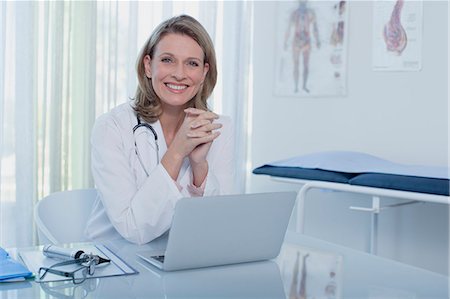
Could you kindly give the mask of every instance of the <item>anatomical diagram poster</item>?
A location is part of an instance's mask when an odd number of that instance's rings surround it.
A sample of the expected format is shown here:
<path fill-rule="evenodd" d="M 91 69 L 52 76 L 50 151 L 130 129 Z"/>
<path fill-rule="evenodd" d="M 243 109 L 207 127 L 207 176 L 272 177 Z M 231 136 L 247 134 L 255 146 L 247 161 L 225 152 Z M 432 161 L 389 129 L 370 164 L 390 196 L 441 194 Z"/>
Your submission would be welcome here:
<path fill-rule="evenodd" d="M 419 71 L 422 66 L 421 62 L 423 14 L 423 2 L 418 0 L 379 0 L 374 2 L 373 13 L 374 26 L 373 33 L 373 69 L 377 71 Z"/>
<path fill-rule="evenodd" d="M 301 98 L 331 96 L 343 96 L 346 92 L 346 60 L 348 17 L 348 6 L 347 1 L 319 1 L 298 0 L 294 1 L 277 1 L 277 15 L 275 75 L 274 93 L 279 96 L 287 96 Z"/>

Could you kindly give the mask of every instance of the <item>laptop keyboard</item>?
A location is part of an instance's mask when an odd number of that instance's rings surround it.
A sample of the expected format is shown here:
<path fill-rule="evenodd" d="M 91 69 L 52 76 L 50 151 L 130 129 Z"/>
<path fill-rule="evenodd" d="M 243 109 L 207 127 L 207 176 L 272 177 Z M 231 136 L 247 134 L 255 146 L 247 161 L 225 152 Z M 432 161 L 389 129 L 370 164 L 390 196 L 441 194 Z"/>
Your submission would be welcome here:
<path fill-rule="evenodd" d="M 164 263 L 164 260 L 165 256 L 163 255 L 159 256 L 154 256 L 152 257 L 162 263 Z"/>

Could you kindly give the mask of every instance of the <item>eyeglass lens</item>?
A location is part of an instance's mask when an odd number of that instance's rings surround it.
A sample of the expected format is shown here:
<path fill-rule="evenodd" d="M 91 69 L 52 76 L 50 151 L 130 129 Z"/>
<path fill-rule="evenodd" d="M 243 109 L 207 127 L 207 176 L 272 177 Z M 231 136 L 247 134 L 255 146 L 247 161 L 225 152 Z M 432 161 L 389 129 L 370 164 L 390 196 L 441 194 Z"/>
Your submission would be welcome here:
<path fill-rule="evenodd" d="M 89 269 L 89 267 L 84 267 L 79 269 L 74 272 L 73 273 L 73 280 L 74 284 L 79 284 L 85 281 L 86 280 Z"/>

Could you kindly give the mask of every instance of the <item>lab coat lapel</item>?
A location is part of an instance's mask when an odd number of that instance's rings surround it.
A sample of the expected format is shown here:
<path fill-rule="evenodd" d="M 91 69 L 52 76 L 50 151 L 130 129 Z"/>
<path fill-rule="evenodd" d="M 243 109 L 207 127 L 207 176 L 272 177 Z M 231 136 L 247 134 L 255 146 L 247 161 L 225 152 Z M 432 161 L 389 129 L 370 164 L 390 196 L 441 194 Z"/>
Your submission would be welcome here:
<path fill-rule="evenodd" d="M 161 125 L 159 120 L 156 121 L 156 122 L 152 124 L 152 125 L 154 129 L 157 134 L 158 138 L 159 152 L 159 158 L 160 160 L 167 150 L 167 146 L 164 134 L 163 133 Z M 154 140 L 149 140 L 150 144 L 151 142 L 155 151 L 156 151 Z"/>

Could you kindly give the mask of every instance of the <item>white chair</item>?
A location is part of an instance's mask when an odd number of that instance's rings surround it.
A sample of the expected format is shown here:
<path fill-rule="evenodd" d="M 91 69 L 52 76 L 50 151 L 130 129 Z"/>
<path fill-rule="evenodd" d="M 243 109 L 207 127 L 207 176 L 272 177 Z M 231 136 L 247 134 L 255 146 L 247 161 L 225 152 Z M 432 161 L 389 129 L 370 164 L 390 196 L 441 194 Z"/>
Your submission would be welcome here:
<path fill-rule="evenodd" d="M 84 232 L 87 220 L 90 215 L 94 201 L 97 195 L 97 189 L 81 189 L 77 190 L 72 190 L 53 193 L 41 199 L 37 204 L 34 212 L 35 222 L 37 227 L 39 244 L 56 244 L 87 241 Z"/>

